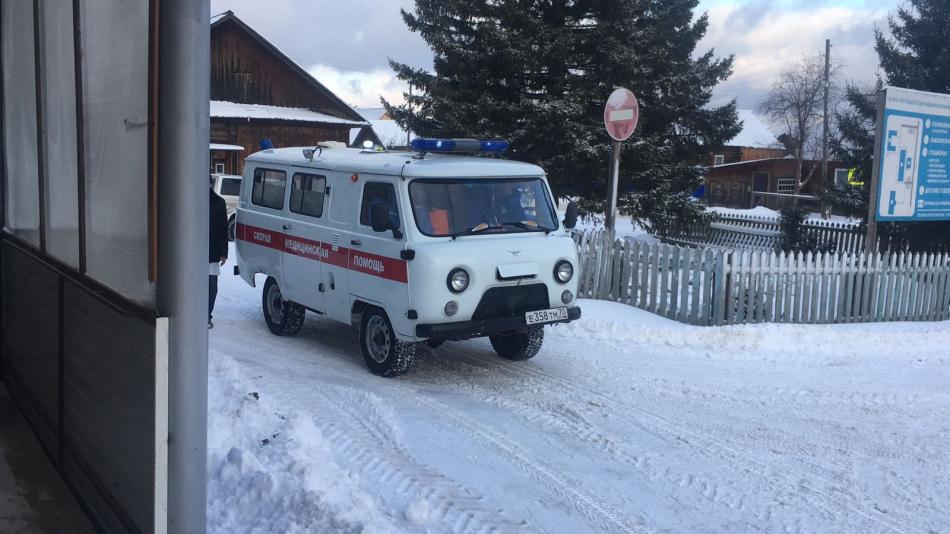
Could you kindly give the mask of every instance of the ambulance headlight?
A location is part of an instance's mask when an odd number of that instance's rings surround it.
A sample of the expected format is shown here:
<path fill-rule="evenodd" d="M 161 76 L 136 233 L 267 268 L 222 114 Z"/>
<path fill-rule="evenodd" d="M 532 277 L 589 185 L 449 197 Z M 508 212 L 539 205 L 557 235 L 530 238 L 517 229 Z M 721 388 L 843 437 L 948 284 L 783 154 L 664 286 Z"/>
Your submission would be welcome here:
<path fill-rule="evenodd" d="M 573 301 L 574 297 L 573 293 L 569 290 L 565 290 L 564 292 L 563 290 L 561 297 L 562 303 L 567 304 L 571 303 Z"/>
<path fill-rule="evenodd" d="M 447 280 L 447 285 L 450 291 L 454 293 L 460 293 L 465 291 L 469 285 L 469 275 L 463 268 L 455 268 L 449 274 Z"/>
<path fill-rule="evenodd" d="M 568 283 L 572 278 L 574 273 L 574 269 L 572 265 L 569 261 L 563 260 L 556 264 L 554 271 L 554 275 L 557 280 L 562 283 Z"/>

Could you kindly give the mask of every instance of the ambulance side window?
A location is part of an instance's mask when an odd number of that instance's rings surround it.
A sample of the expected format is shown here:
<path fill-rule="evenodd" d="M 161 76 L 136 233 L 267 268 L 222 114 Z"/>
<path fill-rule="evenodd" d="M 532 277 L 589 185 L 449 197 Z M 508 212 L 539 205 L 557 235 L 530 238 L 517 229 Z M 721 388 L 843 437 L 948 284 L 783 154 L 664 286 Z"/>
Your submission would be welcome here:
<path fill-rule="evenodd" d="M 326 188 L 326 177 L 315 175 L 297 173 L 294 174 L 291 186 L 290 203 L 290 210 L 295 213 L 315 217 L 322 217 L 324 206 L 324 200 Z"/>
<path fill-rule="evenodd" d="M 370 215 L 373 205 L 379 203 L 384 203 L 388 206 L 389 216 L 394 229 L 399 230 L 400 226 L 399 214 L 395 190 L 393 185 L 388 183 L 374 182 L 367 182 L 364 186 L 360 214 L 360 224 L 364 226 L 371 226 Z"/>
<path fill-rule="evenodd" d="M 282 211 L 284 200 L 284 196 L 286 188 L 286 173 L 282 171 L 261 168 L 257 168 L 254 172 L 251 200 L 253 204 Z"/>

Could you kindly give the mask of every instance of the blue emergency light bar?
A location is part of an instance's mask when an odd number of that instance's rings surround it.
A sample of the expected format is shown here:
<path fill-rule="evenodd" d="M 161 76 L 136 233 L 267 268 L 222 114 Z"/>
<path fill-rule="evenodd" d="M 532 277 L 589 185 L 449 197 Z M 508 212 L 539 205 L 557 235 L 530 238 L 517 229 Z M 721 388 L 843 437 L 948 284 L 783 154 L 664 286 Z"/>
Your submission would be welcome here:
<path fill-rule="evenodd" d="M 501 140 L 450 139 L 415 138 L 410 143 L 410 147 L 414 150 L 421 152 L 453 152 L 458 153 L 489 152 L 503 152 L 508 149 L 509 142 Z"/>

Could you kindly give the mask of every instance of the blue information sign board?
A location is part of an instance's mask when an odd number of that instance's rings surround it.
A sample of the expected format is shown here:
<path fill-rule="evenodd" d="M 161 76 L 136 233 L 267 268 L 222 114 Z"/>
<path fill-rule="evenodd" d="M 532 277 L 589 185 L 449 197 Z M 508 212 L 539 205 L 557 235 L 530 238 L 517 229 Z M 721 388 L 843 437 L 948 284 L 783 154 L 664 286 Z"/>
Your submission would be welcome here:
<path fill-rule="evenodd" d="M 876 212 L 876 220 L 886 221 L 950 220 L 950 95 L 924 92 L 887 86 L 882 121 L 878 126 L 881 137 L 881 151 L 875 163 L 879 168 Z"/>

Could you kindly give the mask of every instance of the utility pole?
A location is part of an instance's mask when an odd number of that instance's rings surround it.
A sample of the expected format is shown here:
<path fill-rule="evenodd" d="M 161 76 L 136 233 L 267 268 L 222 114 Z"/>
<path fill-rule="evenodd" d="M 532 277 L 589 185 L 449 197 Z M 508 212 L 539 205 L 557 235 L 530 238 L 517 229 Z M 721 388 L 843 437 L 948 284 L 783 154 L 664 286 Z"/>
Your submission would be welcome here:
<path fill-rule="evenodd" d="M 827 205 L 827 193 L 828 183 L 827 179 L 828 157 L 828 107 L 830 79 L 830 39 L 826 39 L 824 81 L 824 95 L 823 104 L 824 108 L 823 117 L 822 156 L 822 162 L 821 173 L 823 197 L 821 202 L 822 208 L 822 217 L 827 219 L 830 209 Z"/>
<path fill-rule="evenodd" d="M 411 82 L 409 82 L 408 92 L 407 109 L 410 114 L 410 118 L 412 115 L 412 100 L 411 102 L 412 95 L 412 91 L 413 87 Z M 411 128 L 407 128 L 406 134 L 407 138 L 406 144 L 407 150 L 410 145 L 411 141 Z"/>

